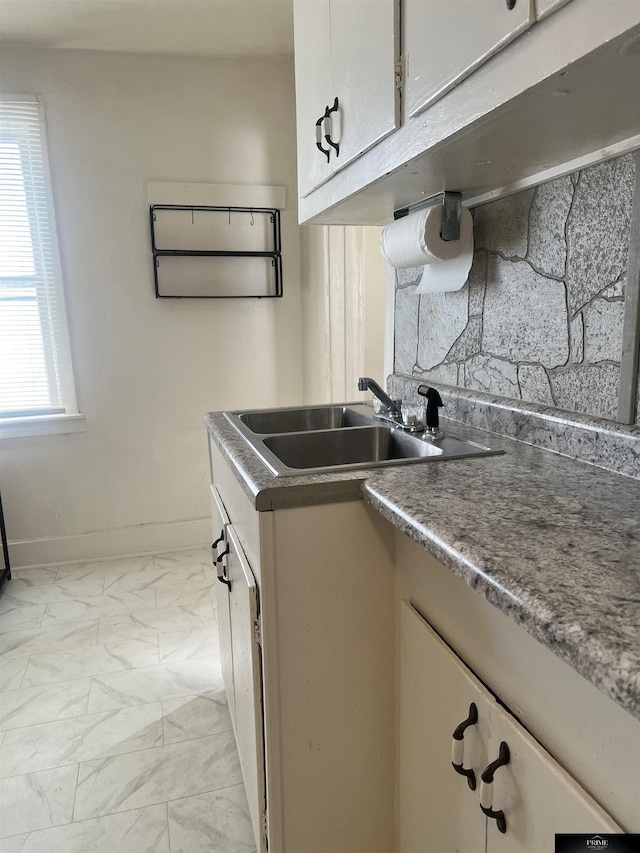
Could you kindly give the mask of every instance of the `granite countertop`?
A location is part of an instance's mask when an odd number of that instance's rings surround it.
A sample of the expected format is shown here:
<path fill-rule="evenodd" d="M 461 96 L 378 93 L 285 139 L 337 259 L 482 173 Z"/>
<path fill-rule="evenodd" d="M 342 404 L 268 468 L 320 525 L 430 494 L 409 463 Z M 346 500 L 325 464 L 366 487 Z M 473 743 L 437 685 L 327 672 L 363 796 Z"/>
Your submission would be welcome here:
<path fill-rule="evenodd" d="M 640 481 L 482 430 L 443 420 L 444 431 L 505 450 L 505 455 L 461 460 L 437 461 L 347 472 L 275 478 L 219 412 L 206 416 L 209 433 L 230 462 L 238 480 L 259 511 L 361 498 L 416 542 L 634 716 L 640 720 Z"/>

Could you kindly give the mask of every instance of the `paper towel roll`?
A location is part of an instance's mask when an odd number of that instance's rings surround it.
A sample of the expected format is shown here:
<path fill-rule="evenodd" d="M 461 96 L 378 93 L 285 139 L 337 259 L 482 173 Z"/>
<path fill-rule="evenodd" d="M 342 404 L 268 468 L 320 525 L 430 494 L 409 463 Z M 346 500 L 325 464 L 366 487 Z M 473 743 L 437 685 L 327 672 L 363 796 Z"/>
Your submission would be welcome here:
<path fill-rule="evenodd" d="M 461 215 L 460 240 L 444 241 L 440 235 L 442 220 L 442 205 L 436 205 L 408 215 L 392 223 L 383 230 L 380 240 L 382 254 L 390 265 L 402 269 L 423 266 L 425 270 L 415 293 L 442 292 L 460 289 L 466 282 L 473 258 L 473 220 L 468 209 L 462 206 Z"/>

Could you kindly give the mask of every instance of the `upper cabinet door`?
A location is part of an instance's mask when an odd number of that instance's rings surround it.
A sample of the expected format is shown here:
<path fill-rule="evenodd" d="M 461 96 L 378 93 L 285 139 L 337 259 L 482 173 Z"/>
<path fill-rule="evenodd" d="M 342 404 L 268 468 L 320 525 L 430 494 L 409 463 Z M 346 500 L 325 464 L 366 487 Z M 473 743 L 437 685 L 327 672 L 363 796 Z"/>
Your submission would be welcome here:
<path fill-rule="evenodd" d="M 304 196 L 330 176 L 332 168 L 327 158 L 316 145 L 316 124 L 323 115 L 328 104 L 331 92 L 331 82 L 330 71 L 331 65 L 329 0 L 294 0 L 294 33 L 298 179 L 298 194 Z M 329 147 L 322 141 L 323 147 L 328 151 Z"/>
<path fill-rule="evenodd" d="M 294 0 L 294 25 L 299 196 L 305 196 L 343 167 L 399 127 L 399 86 L 396 73 L 399 59 L 399 0 Z"/>
<path fill-rule="evenodd" d="M 331 89 L 330 107 L 338 97 L 339 115 L 331 122 L 339 137 L 340 150 L 338 156 L 331 155 L 334 172 L 350 162 L 398 128 L 400 119 L 400 91 L 396 72 L 399 68 L 399 0 L 330 0 L 331 51 Z"/>
<path fill-rule="evenodd" d="M 403 47 L 406 77 L 405 92 L 406 115 L 414 117 L 441 97 L 493 55 L 527 29 L 534 21 L 533 0 L 516 0 L 512 9 L 508 9 L 508 0 L 405 0 L 403 19 Z"/>

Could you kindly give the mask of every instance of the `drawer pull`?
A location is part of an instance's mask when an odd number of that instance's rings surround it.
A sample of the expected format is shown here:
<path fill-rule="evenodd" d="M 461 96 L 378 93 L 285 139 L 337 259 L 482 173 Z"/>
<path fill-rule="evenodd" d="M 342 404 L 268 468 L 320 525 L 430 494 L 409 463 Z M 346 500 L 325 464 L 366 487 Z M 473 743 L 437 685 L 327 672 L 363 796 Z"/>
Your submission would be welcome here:
<path fill-rule="evenodd" d="M 469 713 L 467 718 L 459 724 L 453 733 L 452 748 L 452 766 L 457 773 L 466 777 L 470 790 L 476 790 L 476 778 L 473 769 L 466 769 L 463 767 L 464 759 L 464 733 L 467 728 L 478 723 L 478 713 L 475 703 L 471 703 L 469 707 Z"/>
<path fill-rule="evenodd" d="M 500 744 L 498 758 L 487 766 L 481 775 L 480 800 L 480 806 L 482 811 L 486 816 L 495 820 L 498 829 L 501 833 L 505 833 L 507 827 L 505 814 L 502 809 L 497 811 L 493 810 L 493 785 L 494 773 L 498 768 L 509 764 L 510 760 L 510 752 L 507 743 L 503 741 Z"/>

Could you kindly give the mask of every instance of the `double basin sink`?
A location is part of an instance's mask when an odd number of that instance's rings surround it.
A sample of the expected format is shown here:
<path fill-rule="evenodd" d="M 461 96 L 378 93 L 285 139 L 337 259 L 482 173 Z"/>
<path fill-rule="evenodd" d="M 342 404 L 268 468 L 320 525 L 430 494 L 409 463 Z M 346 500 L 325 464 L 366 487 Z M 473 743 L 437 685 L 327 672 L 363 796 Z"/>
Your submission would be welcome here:
<path fill-rule="evenodd" d="M 364 403 L 287 409 L 260 410 L 243 412 L 225 412 L 225 416 L 263 462 L 276 476 L 297 475 L 393 465 L 495 454 L 500 452 L 479 444 L 450 435 L 434 440 L 404 431 L 398 427 L 376 419 L 371 405 Z"/>

